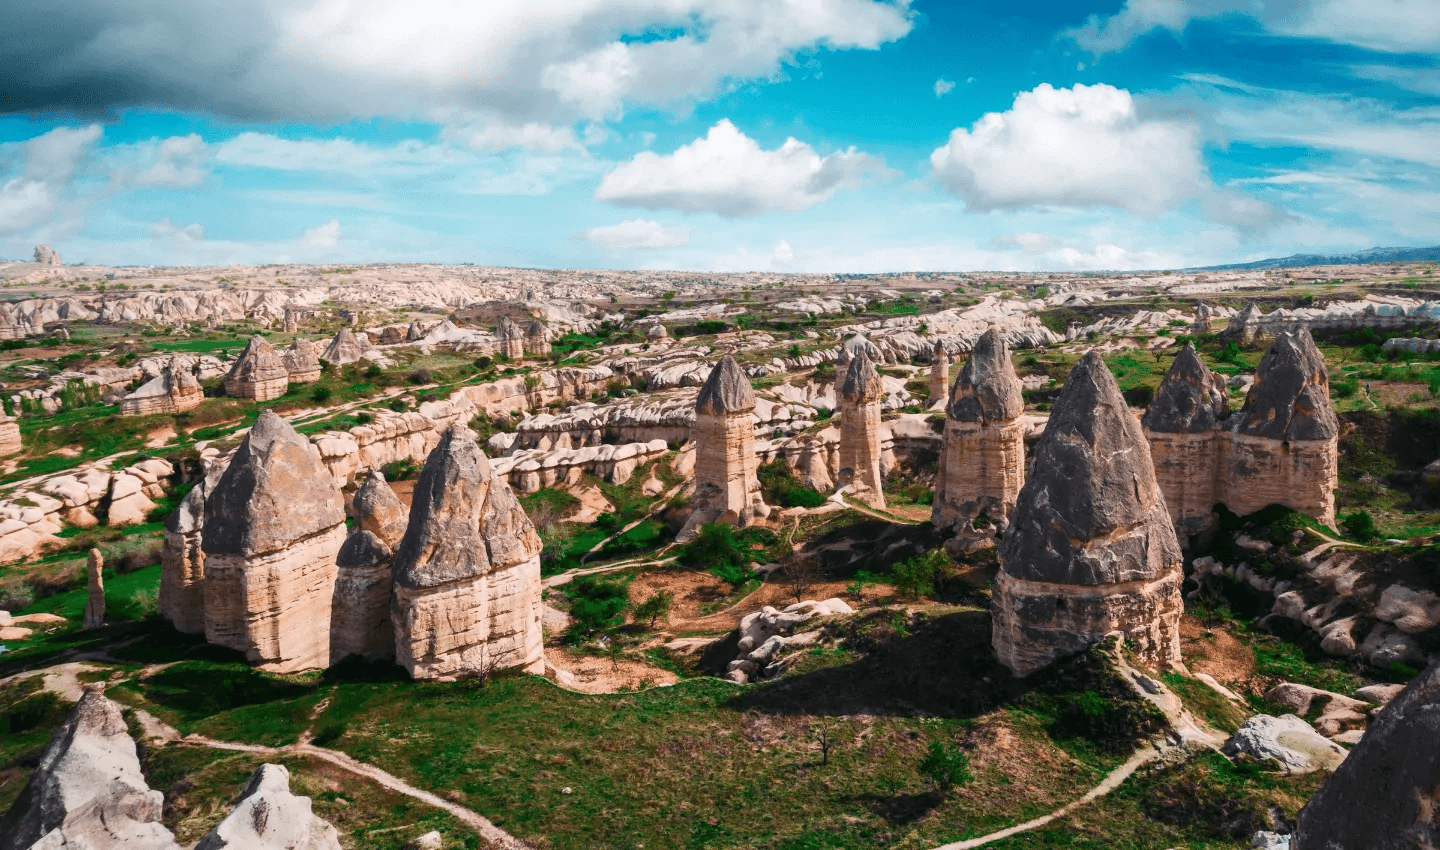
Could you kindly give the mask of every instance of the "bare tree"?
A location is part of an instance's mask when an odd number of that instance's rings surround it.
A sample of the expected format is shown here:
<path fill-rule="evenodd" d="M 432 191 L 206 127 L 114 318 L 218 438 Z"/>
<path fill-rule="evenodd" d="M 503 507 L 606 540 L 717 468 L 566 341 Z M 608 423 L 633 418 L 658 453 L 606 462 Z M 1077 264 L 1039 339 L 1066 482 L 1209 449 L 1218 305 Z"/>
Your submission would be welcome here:
<path fill-rule="evenodd" d="M 785 585 L 797 602 L 803 601 L 812 588 L 823 579 L 823 572 L 817 560 L 810 557 L 797 557 L 790 560 L 784 567 Z"/>
<path fill-rule="evenodd" d="M 828 766 L 828 758 L 831 751 L 836 745 L 833 731 L 828 723 L 822 723 L 811 728 L 811 734 L 819 748 L 822 756 L 822 766 Z"/>

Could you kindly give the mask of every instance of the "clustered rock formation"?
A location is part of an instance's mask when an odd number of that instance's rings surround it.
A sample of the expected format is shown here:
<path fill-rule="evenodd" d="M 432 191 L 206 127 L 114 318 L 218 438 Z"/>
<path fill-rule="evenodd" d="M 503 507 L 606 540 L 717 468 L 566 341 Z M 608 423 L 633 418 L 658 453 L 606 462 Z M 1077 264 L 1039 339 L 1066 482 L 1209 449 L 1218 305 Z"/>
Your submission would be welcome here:
<path fill-rule="evenodd" d="M 148 787 L 120 706 L 104 696 L 102 684 L 88 686 L 63 725 L 52 738 L 19 798 L 0 821 L 0 850 L 105 850 L 122 847 L 137 850 L 181 850 L 172 833 L 162 824 L 163 794 Z M 332 825 L 313 814 L 310 799 L 290 793 L 288 770 L 279 764 L 262 765 L 246 784 L 232 812 L 194 846 L 199 850 L 340 850 L 339 834 Z"/>
<path fill-rule="evenodd" d="M 380 473 L 372 471 L 351 501 L 357 525 L 347 536 L 340 484 L 326 469 L 318 448 L 270 410 L 264 411 L 227 466 L 196 486 L 166 523 L 159 608 L 181 632 L 204 633 L 208 641 L 241 651 L 262 670 L 285 673 L 324 668 L 351 654 L 374 660 L 392 656 L 416 678 L 455 679 L 483 671 L 516 667 L 538 673 L 543 665 L 540 624 L 539 539 L 504 478 L 493 470 L 463 423 L 449 428 L 427 460 L 409 516 Z"/>
<path fill-rule="evenodd" d="M 754 393 L 747 377 L 733 358 L 726 354 L 714 366 L 708 379 L 696 398 L 693 437 L 696 445 L 695 482 L 691 514 L 677 539 L 689 540 L 703 523 L 722 521 L 743 527 L 769 515 L 770 509 L 763 501 L 757 475 L 757 461 L 752 414 L 756 405 Z"/>
<path fill-rule="evenodd" d="M 409 524 L 395 556 L 393 614 L 396 661 L 416 678 L 451 680 L 494 669 L 518 668 L 528 672 L 544 672 L 541 620 L 540 539 L 509 487 L 494 474 L 470 431 L 458 424 L 446 434 L 428 459 L 415 487 Z"/>
<path fill-rule="evenodd" d="M 1180 353 L 1161 384 L 1143 420 L 1160 484 L 1178 531 L 1193 535 L 1211 524 L 1213 506 L 1219 502 L 1238 515 L 1246 515 L 1272 504 L 1287 506 L 1332 527 L 1335 521 L 1334 491 L 1338 477 L 1338 420 L 1329 399 L 1328 377 L 1324 361 L 1307 330 L 1279 333 L 1260 363 L 1242 410 L 1230 417 L 1222 381 L 1202 364 L 1190 345 Z"/>
<path fill-rule="evenodd" d="M 862 350 L 849 363 L 840 393 L 841 428 L 840 451 L 840 483 L 849 485 L 849 492 L 872 507 L 884 508 L 886 504 L 881 473 L 881 421 L 880 404 L 883 388 L 873 362 Z"/>
<path fill-rule="evenodd" d="M 200 383 L 189 369 L 173 362 L 156 377 L 145 383 L 120 401 L 120 414 L 125 415 L 176 414 L 193 409 L 203 401 L 204 393 Z"/>
<path fill-rule="evenodd" d="M 1024 410 L 1022 390 L 1002 334 L 993 328 L 978 339 L 951 390 L 947 410 L 940 468 L 936 484 L 931 520 L 938 529 L 959 530 L 984 514 L 993 520 L 1006 520 L 1013 510 L 1025 479 Z"/>
<path fill-rule="evenodd" d="M 536 320 L 531 322 L 526 332 L 523 345 L 525 354 L 532 356 L 541 356 L 548 355 L 551 350 L 551 345 L 548 332 L 544 324 Z"/>
<path fill-rule="evenodd" d="M 1054 405 L 1046 430 L 1035 447 L 1033 473 L 1022 488 L 999 553 L 1001 568 L 992 595 L 993 644 L 1000 661 L 1021 677 L 1118 631 L 1133 644 L 1140 659 L 1157 667 L 1180 660 L 1179 619 L 1183 611 L 1181 553 L 1162 493 L 1157 484 L 1143 432 L 1099 354 L 1092 350 L 1074 367 Z"/>
<path fill-rule="evenodd" d="M 312 383 L 320 379 L 322 368 L 316 346 L 311 341 L 297 337 L 285 351 L 283 358 L 288 374 L 288 378 L 291 383 Z"/>
<path fill-rule="evenodd" d="M 255 335 L 251 339 L 226 376 L 223 383 L 226 396 L 249 399 L 259 402 L 272 400 L 285 394 L 288 388 L 289 372 L 280 354 L 262 337 Z"/>
<path fill-rule="evenodd" d="M 498 324 L 495 337 L 498 353 L 514 360 L 523 359 L 525 352 L 525 334 L 518 324 L 507 316 L 501 318 Z"/>

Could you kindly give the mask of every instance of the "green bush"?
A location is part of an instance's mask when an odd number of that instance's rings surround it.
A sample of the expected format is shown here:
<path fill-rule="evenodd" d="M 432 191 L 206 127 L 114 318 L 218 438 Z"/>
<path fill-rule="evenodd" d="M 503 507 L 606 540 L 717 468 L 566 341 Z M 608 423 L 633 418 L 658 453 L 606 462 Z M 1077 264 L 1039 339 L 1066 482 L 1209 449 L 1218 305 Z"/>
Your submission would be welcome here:
<path fill-rule="evenodd" d="M 804 485 L 794 476 L 793 472 L 783 460 L 779 459 L 757 467 L 757 475 L 765 500 L 771 504 L 777 504 L 783 507 L 817 507 L 824 504 L 825 498 L 822 494 Z"/>
<path fill-rule="evenodd" d="M 654 629 L 657 620 L 667 617 L 673 605 L 674 595 L 668 591 L 660 590 L 650 596 L 634 608 L 636 622 L 645 621 L 650 629 Z"/>
<path fill-rule="evenodd" d="M 578 577 L 565 587 L 565 593 L 573 601 L 569 612 L 574 622 L 573 628 L 580 634 L 589 634 L 620 624 L 625 610 L 628 606 L 628 588 L 630 577 L 607 578 L 600 575 Z"/>
<path fill-rule="evenodd" d="M 919 771 L 934 787 L 936 791 L 943 795 L 953 787 L 966 784 L 971 778 L 968 757 L 959 748 L 939 740 L 932 740 L 924 757 L 919 764 Z"/>
<path fill-rule="evenodd" d="M 332 395 L 332 391 L 328 386 L 322 385 L 318 385 L 311 390 L 310 399 L 319 404 L 324 404 L 328 402 Z"/>
<path fill-rule="evenodd" d="M 1352 539 L 1362 542 L 1371 540 L 1379 536 L 1372 516 L 1365 509 L 1343 516 L 1340 523 L 1343 532 Z"/>
<path fill-rule="evenodd" d="M 891 581 L 900 595 L 914 599 L 934 593 L 936 582 L 947 577 L 953 573 L 953 565 L 947 553 L 940 547 L 927 553 L 915 556 L 892 567 Z"/>

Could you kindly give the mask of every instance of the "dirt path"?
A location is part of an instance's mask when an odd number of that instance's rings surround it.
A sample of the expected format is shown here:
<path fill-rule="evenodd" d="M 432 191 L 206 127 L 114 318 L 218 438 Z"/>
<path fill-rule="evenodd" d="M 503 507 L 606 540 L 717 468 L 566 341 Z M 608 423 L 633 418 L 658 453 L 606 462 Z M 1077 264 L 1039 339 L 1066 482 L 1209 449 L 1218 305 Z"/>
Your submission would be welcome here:
<path fill-rule="evenodd" d="M 608 543 L 644 522 L 666 508 L 670 499 L 686 486 L 683 482 L 656 498 L 655 506 L 649 513 L 625 526 L 599 542 L 581 557 L 582 565 L 592 555 L 597 553 Z"/>

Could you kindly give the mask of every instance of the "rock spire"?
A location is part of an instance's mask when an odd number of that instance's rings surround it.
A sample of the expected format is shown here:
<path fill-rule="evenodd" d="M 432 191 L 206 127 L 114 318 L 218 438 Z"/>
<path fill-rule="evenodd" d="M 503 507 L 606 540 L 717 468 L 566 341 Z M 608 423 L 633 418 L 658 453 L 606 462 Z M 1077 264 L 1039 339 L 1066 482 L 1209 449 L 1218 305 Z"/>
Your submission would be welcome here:
<path fill-rule="evenodd" d="M 87 630 L 102 627 L 105 621 L 106 606 L 102 571 L 104 560 L 100 550 L 91 548 L 87 558 L 87 603 L 84 613 L 83 628 Z"/>
<path fill-rule="evenodd" d="M 852 494 L 872 507 L 885 508 L 881 470 L 881 416 L 880 403 L 883 393 L 883 387 L 873 362 L 863 350 L 850 361 L 841 389 L 839 403 L 841 412 L 840 461 L 839 475 L 842 483 L 848 483 Z"/>
<path fill-rule="evenodd" d="M 372 470 L 352 500 L 355 526 L 342 544 L 337 557 L 337 574 L 331 608 L 331 663 L 336 662 L 348 655 L 357 655 L 371 660 L 391 656 L 394 652 L 394 632 L 390 614 L 392 595 L 394 550 L 403 538 L 407 523 L 406 510 L 379 470 Z"/>
<path fill-rule="evenodd" d="M 693 432 L 696 445 L 695 484 L 691 514 L 679 537 L 683 541 L 692 538 L 702 523 L 723 520 L 743 527 L 768 515 L 769 507 L 763 503 L 756 473 L 758 462 L 754 447 L 754 421 L 755 397 L 747 376 L 731 356 L 725 355 L 715 365 L 697 397 L 695 422 Z"/>
<path fill-rule="evenodd" d="M 288 388 L 289 373 L 281 356 L 264 338 L 257 335 L 252 337 L 247 346 L 233 365 L 223 382 L 226 394 L 231 397 L 251 399 L 258 402 L 268 401 L 284 395 Z"/>
<path fill-rule="evenodd" d="M 949 399 L 949 373 L 951 362 L 948 352 L 943 342 L 937 341 L 934 345 L 932 350 L 930 370 L 928 407 L 932 410 L 943 410 L 947 407 Z"/>
<path fill-rule="evenodd" d="M 937 528 L 956 530 L 983 514 L 994 520 L 1004 520 L 1011 514 L 1025 477 L 1023 398 L 1020 384 L 1003 335 L 993 326 L 978 338 L 950 391 L 932 519 Z"/>

